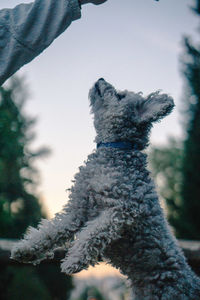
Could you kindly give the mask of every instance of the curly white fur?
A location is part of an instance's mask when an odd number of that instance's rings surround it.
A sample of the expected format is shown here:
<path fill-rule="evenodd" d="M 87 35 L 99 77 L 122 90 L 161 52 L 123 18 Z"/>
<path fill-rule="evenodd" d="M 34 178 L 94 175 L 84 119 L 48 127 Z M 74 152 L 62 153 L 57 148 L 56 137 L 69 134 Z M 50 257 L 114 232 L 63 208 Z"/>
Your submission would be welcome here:
<path fill-rule="evenodd" d="M 154 184 L 146 167 L 147 163 L 146 155 L 141 151 L 148 146 L 148 140 L 152 122 L 159 120 L 172 111 L 174 105 L 172 98 L 167 95 L 156 92 L 145 98 L 141 93 L 125 92 L 117 92 L 114 87 L 103 79 L 99 79 L 90 91 L 90 99 L 92 110 L 94 114 L 94 123 L 97 134 L 96 143 L 119 142 L 123 141 L 133 143 L 135 147 L 131 150 L 108 147 L 100 147 L 89 156 L 84 166 L 80 167 L 79 173 L 75 175 L 74 184 L 71 189 L 70 200 L 61 213 L 56 215 L 54 219 L 49 221 L 43 220 L 37 229 L 30 228 L 23 240 L 12 250 L 12 258 L 24 262 L 38 263 L 42 260 L 53 255 L 53 250 L 60 245 L 65 246 L 67 241 L 71 243 L 67 254 L 61 265 L 62 271 L 68 274 L 74 273 L 86 268 L 90 265 L 94 265 L 103 258 L 117 268 L 130 279 L 133 287 L 134 299 L 139 300 L 185 300 L 189 299 L 196 300 L 200 299 L 200 281 L 187 265 L 184 256 L 171 232 L 163 214 L 155 189 Z"/>

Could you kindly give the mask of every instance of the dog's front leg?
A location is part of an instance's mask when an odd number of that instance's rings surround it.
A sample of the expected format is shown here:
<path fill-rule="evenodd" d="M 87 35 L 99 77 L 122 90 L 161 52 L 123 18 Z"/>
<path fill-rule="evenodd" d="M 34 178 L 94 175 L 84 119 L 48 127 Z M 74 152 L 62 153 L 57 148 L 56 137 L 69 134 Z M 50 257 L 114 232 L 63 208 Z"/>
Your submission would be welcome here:
<path fill-rule="evenodd" d="M 91 221 L 87 222 L 85 227 L 83 228 L 81 232 L 77 234 L 76 238 L 63 261 L 61 265 L 62 271 L 67 274 L 71 274 L 76 273 L 84 269 L 87 269 L 89 265 L 94 265 L 98 262 L 98 258 L 102 255 L 107 246 L 112 242 L 120 238 L 123 234 L 123 230 L 125 230 L 127 226 L 134 226 L 135 220 L 139 212 L 132 210 L 127 210 L 120 206 L 118 207 L 114 207 L 102 212 L 98 217 Z"/>
<path fill-rule="evenodd" d="M 11 250 L 11 258 L 21 262 L 27 263 L 31 263 L 36 264 L 43 260 L 47 258 L 52 258 L 54 249 L 62 245 L 73 237 L 75 232 L 80 228 L 81 224 L 81 220 L 79 215 L 79 210 L 72 207 L 73 206 L 66 205 L 62 213 L 58 213 L 52 220 L 43 219 L 37 228 L 29 227 L 28 231 L 23 240 L 17 243 L 15 247 Z"/>

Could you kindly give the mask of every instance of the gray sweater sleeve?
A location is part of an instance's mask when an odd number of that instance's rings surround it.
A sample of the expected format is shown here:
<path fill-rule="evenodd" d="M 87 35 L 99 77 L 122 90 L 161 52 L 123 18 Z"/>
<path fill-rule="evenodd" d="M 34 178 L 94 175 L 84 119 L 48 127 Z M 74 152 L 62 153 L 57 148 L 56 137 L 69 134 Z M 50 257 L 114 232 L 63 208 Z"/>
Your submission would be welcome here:
<path fill-rule="evenodd" d="M 12 75 L 24 65 L 28 63 L 41 53 L 46 48 L 70 25 L 73 20 L 80 18 L 81 14 L 78 0 L 36 0 L 32 3 L 28 4 L 21 4 L 12 9 L 6 9 L 0 10 L 0 86 Z"/>

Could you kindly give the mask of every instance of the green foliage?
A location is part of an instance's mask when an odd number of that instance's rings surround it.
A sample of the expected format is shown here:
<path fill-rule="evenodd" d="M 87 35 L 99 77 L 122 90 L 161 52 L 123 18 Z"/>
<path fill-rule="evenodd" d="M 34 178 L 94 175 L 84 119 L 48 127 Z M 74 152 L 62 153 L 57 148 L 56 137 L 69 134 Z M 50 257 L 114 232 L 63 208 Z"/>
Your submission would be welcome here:
<path fill-rule="evenodd" d="M 16 78 L 11 80 L 9 86 L 5 87 L 0 87 L 0 238 L 20 238 L 28 226 L 36 226 L 42 217 L 46 216 L 35 192 L 37 187 L 39 174 L 34 166 L 35 160 L 42 156 L 46 156 L 49 152 L 47 148 L 41 148 L 36 151 L 31 151 L 31 143 L 34 139 L 33 128 L 35 120 L 27 116 L 24 111 L 24 106 L 27 95 L 22 81 Z M 36 300 L 40 299 L 45 300 L 64 300 L 68 299 L 72 286 L 72 278 L 60 273 L 60 267 L 57 263 L 56 265 L 43 265 L 35 267 L 29 266 L 1 266 L 0 275 L 0 300 L 23 300 L 25 299 Z"/>
<path fill-rule="evenodd" d="M 168 146 L 164 146 L 156 147 L 152 148 L 149 157 L 153 175 L 156 181 L 160 196 L 166 205 L 167 209 L 167 213 L 168 219 L 170 223 L 174 228 L 178 237 L 179 235 L 179 227 L 183 225 L 182 218 L 183 200 L 181 194 L 182 185 L 183 179 L 182 166 L 183 168 L 183 151 L 182 144 L 171 137 L 168 142 Z"/>
<path fill-rule="evenodd" d="M 26 266 L 22 266 L 18 267 L 9 267 L 8 269 L 8 273 L 12 276 L 13 280 L 9 283 L 8 288 L 7 298 L 10 300 L 22 300 L 27 299 L 32 300 L 41 299 L 46 300 L 50 300 L 52 299 L 49 293 L 48 289 L 43 282 L 39 277 L 36 270 L 33 268 Z"/>
<path fill-rule="evenodd" d="M 161 194 L 166 200 L 168 207 L 168 214 L 171 225 L 174 226 L 178 238 L 195 239 L 199 240 L 200 236 L 200 219 L 199 215 L 200 209 L 200 46 L 195 46 L 189 38 L 184 38 L 184 44 L 185 52 L 182 58 L 183 73 L 185 77 L 186 85 L 186 89 L 183 106 L 185 106 L 183 113 L 184 120 L 185 138 L 184 142 L 177 147 L 177 143 L 169 143 L 168 147 L 153 149 L 151 157 L 152 164 L 156 178 L 159 174 L 162 179 L 161 190 Z M 200 1 L 198 0 L 194 9 L 195 13 L 200 16 Z"/>
<path fill-rule="evenodd" d="M 198 14 L 200 14 L 200 0 L 196 0 L 196 6 L 194 7 L 194 11 Z"/>
<path fill-rule="evenodd" d="M 61 273 L 59 264 L 54 264 L 50 265 L 42 264 L 36 267 L 20 265 L 12 266 L 1 266 L 0 275 L 0 300 L 23 300 L 25 299 L 36 300 L 40 299 L 45 300 L 65 300 L 69 299 L 71 291 L 73 287 L 72 281 L 72 277 Z"/>
<path fill-rule="evenodd" d="M 35 184 L 35 179 L 37 175 L 37 170 L 33 167 L 34 160 L 42 155 L 48 154 L 48 150 L 44 148 L 34 152 L 30 150 L 30 144 L 33 140 L 32 127 L 36 121 L 26 116 L 23 110 L 25 93 L 21 84 L 17 79 L 13 79 L 7 88 L 0 87 L 0 236 L 8 238 L 19 238 L 29 225 L 35 226 L 41 218 L 45 216 L 42 212 L 41 205 L 36 196 L 31 193 L 31 189 Z"/>
<path fill-rule="evenodd" d="M 190 41 L 186 37 L 185 42 L 186 53 L 183 59 L 185 77 L 187 81 L 188 87 L 189 97 L 187 100 L 187 108 L 188 115 L 187 134 L 184 143 L 183 177 L 182 191 L 182 195 L 184 206 L 183 216 L 185 225 L 184 231 L 180 231 L 180 235 L 186 238 L 199 239 L 200 235 L 200 220 L 199 216 L 200 206 L 200 47 L 196 47 L 192 45 Z"/>
<path fill-rule="evenodd" d="M 73 288 L 72 277 L 65 274 L 61 272 L 59 263 L 55 264 L 57 265 L 53 264 L 49 265 L 43 264 L 37 266 L 37 273 L 42 281 L 48 288 L 48 290 L 51 296 L 51 299 L 56 300 L 65 300 L 69 299 L 71 292 Z"/>
<path fill-rule="evenodd" d="M 50 265 L 42 264 L 36 267 L 20 265 L 6 266 L 1 266 L 0 277 L 0 300 L 22 300 L 27 299 L 34 300 L 38 299 L 47 300 L 65 300 L 69 299 L 71 291 L 73 288 L 72 277 L 61 273 L 59 264 L 54 264 Z"/>

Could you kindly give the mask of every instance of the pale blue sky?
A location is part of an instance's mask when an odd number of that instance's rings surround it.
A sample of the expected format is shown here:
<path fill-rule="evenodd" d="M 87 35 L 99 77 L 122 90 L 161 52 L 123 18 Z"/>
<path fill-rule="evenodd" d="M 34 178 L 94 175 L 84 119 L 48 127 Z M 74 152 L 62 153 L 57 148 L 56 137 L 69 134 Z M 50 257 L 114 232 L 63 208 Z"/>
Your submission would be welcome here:
<path fill-rule="evenodd" d="M 166 142 L 169 135 L 181 136 L 178 111 L 181 106 L 181 98 L 183 87 L 183 82 L 180 72 L 179 58 L 182 51 L 182 34 L 194 34 L 198 24 L 198 20 L 188 7 L 196 2 L 191 0 L 162 0 L 158 2 L 151 0 L 108 0 L 103 6 L 85 5 L 82 10 L 82 18 L 74 22 L 63 35 L 58 38 L 45 52 L 19 72 L 26 75 L 31 92 L 31 99 L 27 104 L 27 111 L 34 116 L 38 116 L 39 120 L 36 127 L 37 139 L 35 146 L 43 144 L 50 146 L 53 152 L 50 158 L 38 163 L 42 177 L 42 183 L 39 189 L 46 206 L 52 214 L 60 210 L 63 205 L 67 200 L 65 189 L 70 187 L 74 174 L 95 146 L 93 142 L 95 134 L 92 123 L 92 117 L 89 113 L 88 98 L 88 91 L 94 81 L 101 77 L 109 81 L 118 89 L 127 89 L 135 91 L 143 91 L 145 95 L 160 88 L 174 97 L 177 106 L 173 114 L 153 129 L 151 140 L 153 144 Z M 19 0 L 1 0 L 0 8 L 12 7 L 19 3 Z"/>

